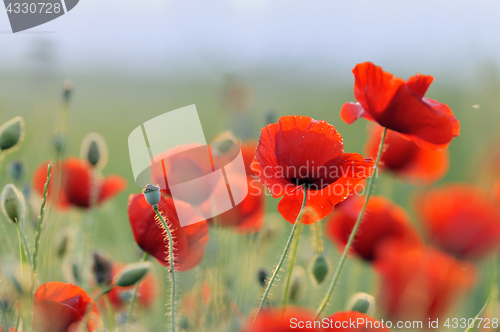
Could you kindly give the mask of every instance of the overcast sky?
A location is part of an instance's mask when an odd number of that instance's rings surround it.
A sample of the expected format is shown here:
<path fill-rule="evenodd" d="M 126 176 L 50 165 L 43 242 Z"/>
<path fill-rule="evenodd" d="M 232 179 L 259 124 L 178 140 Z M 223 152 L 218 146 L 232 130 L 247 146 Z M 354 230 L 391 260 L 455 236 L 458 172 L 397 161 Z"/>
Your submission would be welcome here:
<path fill-rule="evenodd" d="M 59 67 L 71 70 L 106 67 L 125 71 L 150 72 L 161 70 L 185 69 L 193 73 L 209 74 L 213 71 L 234 71 L 264 69 L 271 63 L 274 71 L 320 72 L 332 67 L 353 67 L 355 63 L 370 60 L 388 67 L 408 68 L 408 74 L 412 74 L 417 67 L 422 72 L 437 68 L 467 71 L 485 61 L 500 63 L 500 0 L 461 1 L 457 0 L 420 0 L 416 1 L 388 0 L 305 1 L 237 0 L 226 1 L 188 0 L 82 0 L 72 11 L 53 21 L 23 33 L 11 34 L 6 11 L 0 8 L 0 68 L 22 68 L 29 57 L 42 43 L 53 46 Z"/>

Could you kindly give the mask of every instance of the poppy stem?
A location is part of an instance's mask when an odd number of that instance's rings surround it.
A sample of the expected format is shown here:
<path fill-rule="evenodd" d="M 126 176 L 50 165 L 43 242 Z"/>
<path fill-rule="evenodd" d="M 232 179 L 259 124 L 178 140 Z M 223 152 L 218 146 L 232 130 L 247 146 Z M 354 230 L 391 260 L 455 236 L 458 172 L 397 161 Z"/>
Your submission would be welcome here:
<path fill-rule="evenodd" d="M 7 316 L 7 312 L 5 307 L 2 301 L 0 301 L 0 306 L 2 313 L 4 323 L 3 327 L 2 332 L 8 332 L 9 324 Z"/>
<path fill-rule="evenodd" d="M 130 307 L 127 322 L 127 326 L 126 331 L 128 331 L 131 323 L 133 312 L 134 307 L 137 296 L 139 286 L 142 280 L 139 280 L 136 284 L 133 291 L 131 300 L 130 305 Z M 145 262 L 147 260 L 148 256 L 149 255 L 145 252 L 144 252 L 141 262 Z"/>
<path fill-rule="evenodd" d="M 284 313 L 287 305 L 290 294 L 290 288 L 291 278 L 295 261 L 297 251 L 301 233 L 304 224 L 299 221 L 296 222 L 299 223 L 299 224 L 297 228 L 297 232 L 296 236 L 293 241 L 294 241 L 292 248 L 291 256 L 287 271 L 285 286 L 284 296 L 282 304 L 282 313 Z"/>
<path fill-rule="evenodd" d="M 298 215 L 296 221 L 293 226 L 282 255 L 269 280 L 263 295 L 257 311 L 255 316 L 254 321 L 255 322 L 258 316 L 264 305 L 274 282 L 286 258 L 292 241 L 301 219 L 306 204 L 307 196 L 307 188 L 304 184 L 303 191 L 304 189 L 304 196 L 302 206 Z"/>
<path fill-rule="evenodd" d="M 47 171 L 47 180 L 44 187 L 43 196 L 39 214 L 37 220 L 37 228 L 35 236 L 35 242 L 33 252 L 33 276 L 35 275 L 37 267 L 37 260 L 39 249 L 40 240 L 43 223 L 44 214 L 45 210 L 45 206 L 47 201 L 48 190 L 51 178 L 51 174 L 52 164 L 49 164 Z M 35 283 L 34 277 L 32 282 Z"/>
<path fill-rule="evenodd" d="M 175 332 L 175 297 L 176 285 L 175 270 L 174 261 L 173 244 L 173 240 L 171 232 L 165 220 L 159 210 L 157 205 L 153 206 L 155 212 L 157 216 L 161 221 L 167 233 L 169 242 L 169 255 L 170 271 L 172 279 L 171 303 L 171 316 L 172 332 Z"/>
<path fill-rule="evenodd" d="M 381 139 L 372 175 L 369 179 L 365 201 L 350 235 L 334 274 L 326 294 L 324 298 L 316 312 L 316 318 L 318 318 L 326 307 L 332 295 L 347 257 L 347 255 L 351 247 L 365 211 L 371 195 L 374 181 L 383 150 L 384 143 L 387 130 L 387 128 L 384 128 Z"/>

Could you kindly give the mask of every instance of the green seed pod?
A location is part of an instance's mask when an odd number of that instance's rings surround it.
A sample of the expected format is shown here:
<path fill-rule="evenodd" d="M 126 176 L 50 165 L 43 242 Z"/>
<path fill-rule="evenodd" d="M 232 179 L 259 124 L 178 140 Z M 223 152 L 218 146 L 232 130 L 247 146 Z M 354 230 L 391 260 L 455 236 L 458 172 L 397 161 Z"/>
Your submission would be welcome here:
<path fill-rule="evenodd" d="M 150 184 L 149 184 L 143 189 L 143 193 L 147 202 L 152 206 L 157 206 L 161 199 L 161 195 L 160 188 L 161 187 Z"/>
<path fill-rule="evenodd" d="M 68 103 L 69 103 L 71 98 L 74 86 L 73 82 L 70 80 L 68 79 L 64 81 L 63 86 L 63 102 L 67 104 Z"/>
<path fill-rule="evenodd" d="M 124 287 L 128 287 L 133 285 L 139 281 L 149 272 L 153 265 L 149 262 L 142 262 L 140 263 L 129 264 L 119 275 L 116 282 L 116 286 Z"/>
<path fill-rule="evenodd" d="M 257 279 L 259 283 L 259 284 L 263 289 L 266 285 L 267 275 L 267 271 L 264 269 L 260 269 L 257 274 Z"/>
<path fill-rule="evenodd" d="M 108 156 L 106 144 L 104 138 L 100 135 L 96 133 L 91 133 L 86 135 L 82 142 L 80 155 L 82 160 L 86 160 L 93 166 L 100 169 L 103 169 L 107 163 Z"/>
<path fill-rule="evenodd" d="M 371 295 L 362 292 L 358 292 L 351 296 L 347 306 L 346 310 L 351 311 L 355 311 L 369 315 L 373 312 L 375 305 L 375 298 Z"/>
<path fill-rule="evenodd" d="M 330 268 L 329 263 L 326 258 L 323 254 L 315 254 L 311 259 L 308 266 L 308 271 L 312 281 L 317 285 L 321 285 L 325 279 L 328 273 Z"/>
<path fill-rule="evenodd" d="M 23 117 L 18 116 L 3 124 L 0 128 L 0 151 L 3 152 L 13 148 L 19 144 L 24 138 L 24 127 L 25 125 Z"/>
<path fill-rule="evenodd" d="M 24 163 L 18 160 L 17 160 L 10 162 L 7 167 L 9 175 L 16 181 L 21 181 L 24 177 L 25 172 L 25 168 Z"/>
<path fill-rule="evenodd" d="M 8 219 L 14 223 L 18 222 L 24 215 L 25 208 L 24 197 L 13 184 L 8 184 L 4 186 L 4 187 L 0 196 L 1 209 L 3 213 Z"/>
<path fill-rule="evenodd" d="M 113 262 L 111 258 L 105 253 L 101 251 L 95 250 L 92 254 L 93 260 L 92 269 L 96 283 L 99 285 L 104 284 L 110 284 L 112 280 L 112 274 Z"/>

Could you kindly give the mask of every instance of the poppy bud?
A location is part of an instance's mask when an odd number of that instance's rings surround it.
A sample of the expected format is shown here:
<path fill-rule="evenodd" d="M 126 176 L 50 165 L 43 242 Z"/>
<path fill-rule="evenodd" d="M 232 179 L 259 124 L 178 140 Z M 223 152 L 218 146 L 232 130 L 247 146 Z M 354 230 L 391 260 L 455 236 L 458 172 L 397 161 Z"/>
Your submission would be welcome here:
<path fill-rule="evenodd" d="M 108 255 L 101 251 L 95 250 L 92 255 L 93 257 L 93 263 L 92 268 L 95 280 L 98 285 L 103 284 L 110 284 L 112 280 L 112 271 L 113 263 L 111 259 Z"/>
<path fill-rule="evenodd" d="M 266 286 L 267 272 L 265 269 L 260 269 L 257 274 L 257 278 L 259 283 L 261 287 L 265 287 Z"/>
<path fill-rule="evenodd" d="M 149 262 L 142 262 L 138 263 L 130 264 L 123 269 L 123 271 L 117 276 L 116 286 L 123 287 L 128 287 L 133 285 L 142 279 L 150 270 L 153 265 Z"/>
<path fill-rule="evenodd" d="M 62 134 L 56 134 L 53 138 L 53 146 L 56 153 L 61 154 L 64 152 L 66 145 L 66 140 Z"/>
<path fill-rule="evenodd" d="M 290 301 L 292 302 L 296 302 L 301 288 L 303 277 L 305 273 L 304 268 L 300 266 L 298 266 L 293 269 L 290 290 Z"/>
<path fill-rule="evenodd" d="M 161 197 L 160 188 L 161 187 L 150 184 L 149 184 L 143 189 L 143 193 L 146 200 L 151 206 L 157 206 L 160 201 Z"/>
<path fill-rule="evenodd" d="M 21 116 L 17 116 L 3 124 L 0 128 L 0 152 L 8 150 L 14 147 L 23 140 L 24 136 L 24 120 Z"/>
<path fill-rule="evenodd" d="M 7 167 L 9 175 L 16 181 L 20 181 L 22 180 L 24 176 L 25 170 L 24 164 L 20 161 L 16 160 L 9 163 Z"/>
<path fill-rule="evenodd" d="M 66 253 L 68 246 L 68 235 L 66 234 L 64 234 L 60 239 L 58 243 L 56 252 L 59 258 L 63 258 Z"/>
<path fill-rule="evenodd" d="M 2 211 L 7 218 L 11 221 L 15 223 L 19 221 L 24 214 L 24 197 L 17 189 L 13 184 L 8 184 L 4 186 L 4 187 L 0 196 L 0 202 Z"/>
<path fill-rule="evenodd" d="M 273 109 L 269 109 L 271 110 L 267 110 L 264 115 L 264 124 L 266 125 L 278 122 L 278 117 L 277 112 Z"/>
<path fill-rule="evenodd" d="M 365 314 L 370 315 L 374 308 L 375 304 L 375 298 L 371 295 L 362 292 L 358 292 L 351 296 L 347 306 L 346 310 L 351 311 L 356 311 Z"/>
<path fill-rule="evenodd" d="M 325 256 L 322 253 L 314 255 L 309 263 L 308 270 L 311 278 L 316 285 L 320 285 L 326 277 L 329 271 L 329 264 Z"/>
<path fill-rule="evenodd" d="M 63 102 L 68 103 L 69 103 L 73 90 L 74 85 L 72 81 L 68 79 L 64 81 L 63 86 Z"/>
<path fill-rule="evenodd" d="M 104 168 L 107 162 L 107 147 L 104 138 L 100 135 L 96 133 L 91 133 L 86 135 L 82 142 L 81 151 L 81 159 L 86 160 L 93 166 L 101 169 Z"/>

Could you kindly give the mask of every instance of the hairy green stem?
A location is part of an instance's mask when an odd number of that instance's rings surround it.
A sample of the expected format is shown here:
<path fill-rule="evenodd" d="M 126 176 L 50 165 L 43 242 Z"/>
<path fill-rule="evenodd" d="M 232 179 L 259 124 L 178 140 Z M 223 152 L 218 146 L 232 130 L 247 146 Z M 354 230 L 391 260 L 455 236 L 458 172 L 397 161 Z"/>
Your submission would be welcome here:
<path fill-rule="evenodd" d="M 131 299 L 128 317 L 127 322 L 127 326 L 126 330 L 128 331 L 131 323 L 133 311 L 135 303 L 137 296 L 139 286 L 142 280 L 139 280 L 136 284 L 133 291 Z M 145 262 L 147 260 L 148 256 L 149 255 L 145 252 L 144 252 L 141 262 Z"/>
<path fill-rule="evenodd" d="M 283 252 L 278 263 L 271 276 L 269 280 L 254 318 L 254 323 L 257 318 L 265 303 L 274 282 L 286 258 L 292 241 L 297 228 L 300 223 L 301 218 L 306 204 L 307 196 L 307 187 L 305 186 L 303 187 L 304 193 L 302 206 L 298 215 L 296 221 L 293 226 Z"/>
<path fill-rule="evenodd" d="M 295 261 L 297 251 L 301 233 L 303 227 L 303 223 L 299 220 L 298 221 L 296 221 L 300 224 L 297 226 L 296 237 L 293 244 L 292 248 L 291 257 L 289 262 L 285 284 L 284 299 L 283 297 L 282 308 L 282 312 L 284 313 L 287 305 L 290 294 L 290 288 L 291 278 Z"/>
<path fill-rule="evenodd" d="M 351 247 L 355 237 L 370 198 L 372 191 L 374 180 L 376 176 L 376 172 L 382 155 L 383 149 L 387 128 L 384 128 L 381 139 L 376 159 L 372 176 L 369 178 L 368 183 L 367 192 L 366 196 L 365 201 L 356 221 L 340 259 L 326 294 L 319 307 L 316 312 L 316 318 L 319 317 L 328 304 L 337 283 L 348 253 Z"/>
<path fill-rule="evenodd" d="M 166 231 L 168 236 L 169 246 L 169 255 L 170 271 L 172 279 L 171 305 L 171 316 L 172 332 L 175 332 L 175 297 L 176 285 L 175 270 L 174 261 L 173 244 L 173 240 L 171 232 L 165 220 L 161 214 L 159 210 L 157 205 L 153 207 L 155 212 L 157 216 L 161 221 Z"/>

